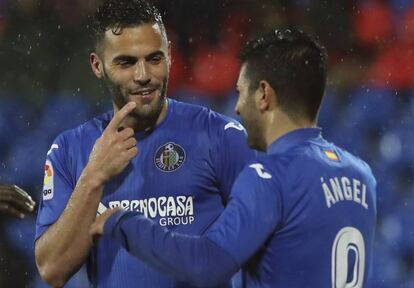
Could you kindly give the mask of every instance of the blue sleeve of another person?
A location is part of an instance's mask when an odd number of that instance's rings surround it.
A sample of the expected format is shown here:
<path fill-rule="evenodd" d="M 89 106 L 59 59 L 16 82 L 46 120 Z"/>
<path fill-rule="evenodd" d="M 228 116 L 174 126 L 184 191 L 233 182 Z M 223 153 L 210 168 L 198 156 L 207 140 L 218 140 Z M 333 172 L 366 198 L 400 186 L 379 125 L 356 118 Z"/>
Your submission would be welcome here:
<path fill-rule="evenodd" d="M 112 237 L 124 247 L 128 252 L 146 262 L 162 272 L 171 276 L 178 280 L 192 283 L 196 285 L 205 286 L 217 285 L 228 280 L 264 243 L 275 229 L 280 219 L 280 202 L 276 185 L 273 178 L 260 163 L 255 163 L 244 169 L 234 185 L 229 204 L 218 219 L 204 236 L 192 236 L 172 232 L 158 225 L 151 220 L 136 212 L 117 212 L 109 218 L 105 226 L 104 237 Z"/>

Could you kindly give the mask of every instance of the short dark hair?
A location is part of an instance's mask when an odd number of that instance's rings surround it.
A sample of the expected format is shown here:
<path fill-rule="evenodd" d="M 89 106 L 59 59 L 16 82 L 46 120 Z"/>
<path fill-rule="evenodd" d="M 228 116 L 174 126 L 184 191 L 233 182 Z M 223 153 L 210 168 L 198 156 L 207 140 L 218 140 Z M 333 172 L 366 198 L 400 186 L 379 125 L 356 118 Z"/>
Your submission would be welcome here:
<path fill-rule="evenodd" d="M 106 31 L 111 29 L 114 34 L 121 34 L 123 28 L 137 26 L 144 24 L 151 23 L 158 24 L 163 34 L 166 35 L 165 27 L 160 13 L 156 7 L 144 0 L 104 0 L 99 7 L 98 7 L 92 20 L 93 40 L 96 46 L 103 38 Z"/>
<path fill-rule="evenodd" d="M 314 39 L 300 30 L 294 29 L 284 29 L 282 30 L 274 30 L 254 40 L 247 42 L 244 48 L 240 51 L 239 58 L 241 62 L 246 64 L 246 76 L 249 81 L 249 88 L 251 92 L 257 89 L 260 81 L 266 80 L 272 87 L 276 91 L 280 107 L 293 119 L 302 119 L 305 117 L 313 121 L 317 119 L 319 108 L 321 104 L 326 84 L 327 64 L 327 54 L 325 48 Z"/>

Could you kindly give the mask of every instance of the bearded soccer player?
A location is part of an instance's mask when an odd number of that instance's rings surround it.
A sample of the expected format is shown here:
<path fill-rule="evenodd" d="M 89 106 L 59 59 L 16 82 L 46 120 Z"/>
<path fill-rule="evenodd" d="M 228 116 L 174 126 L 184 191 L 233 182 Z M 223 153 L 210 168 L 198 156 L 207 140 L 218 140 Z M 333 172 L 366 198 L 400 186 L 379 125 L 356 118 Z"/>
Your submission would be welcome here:
<path fill-rule="evenodd" d="M 228 205 L 216 222 L 201 237 L 180 234 L 157 225 L 137 212 L 110 210 L 96 220 L 91 229 L 91 235 L 103 235 L 101 240 L 112 239 L 120 244 L 130 253 L 152 265 L 167 275 L 201 286 L 212 286 L 225 282 L 241 267 L 243 272 L 244 287 L 315 287 L 322 288 L 369 287 L 374 232 L 376 221 L 376 181 L 368 165 L 363 161 L 324 139 L 317 125 L 317 118 L 324 92 L 326 80 L 326 54 L 324 48 L 316 41 L 299 30 L 276 30 L 248 44 L 241 54 L 242 66 L 237 85 L 240 95 L 235 109 L 245 122 L 249 143 L 253 147 L 267 152 L 245 168 L 234 184 Z"/>
<path fill-rule="evenodd" d="M 214 222 L 223 210 L 236 177 L 256 153 L 247 146 L 245 129 L 233 120 L 202 107 L 182 103 L 166 98 L 170 61 L 169 45 L 161 17 L 156 8 L 142 0 L 107 0 L 98 8 L 95 18 L 95 51 L 90 56 L 91 67 L 95 75 L 106 83 L 112 97 L 114 111 L 101 115 L 75 129 L 65 132 L 57 137 L 47 155 L 43 198 L 40 204 L 37 222 L 35 250 L 36 262 L 42 278 L 53 287 L 62 287 L 85 261 L 88 265 L 88 274 L 92 287 L 192 287 L 163 275 L 145 263 L 134 257 L 116 241 L 110 238 L 102 239 L 94 245 L 89 230 L 96 216 L 107 208 L 121 207 L 130 211 L 138 211 L 160 225 L 181 233 L 200 235 Z M 218 287 L 230 287 L 230 281 L 225 281 Z"/>

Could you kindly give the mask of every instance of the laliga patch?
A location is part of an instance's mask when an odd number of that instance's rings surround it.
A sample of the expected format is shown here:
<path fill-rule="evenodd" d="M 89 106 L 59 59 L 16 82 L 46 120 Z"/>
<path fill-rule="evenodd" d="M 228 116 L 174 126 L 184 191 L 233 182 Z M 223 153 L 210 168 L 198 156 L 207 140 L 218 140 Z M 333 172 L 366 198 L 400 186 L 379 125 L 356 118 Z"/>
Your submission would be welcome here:
<path fill-rule="evenodd" d="M 157 168 L 164 172 L 172 172 L 180 168 L 186 159 L 186 155 L 185 151 L 181 146 L 177 144 L 172 142 L 168 142 L 157 149 L 155 155 L 154 161 Z"/>
<path fill-rule="evenodd" d="M 43 200 L 49 200 L 53 198 L 54 192 L 54 172 L 52 164 L 50 160 L 46 160 L 45 167 L 44 166 L 45 172 L 44 178 L 43 195 Z"/>

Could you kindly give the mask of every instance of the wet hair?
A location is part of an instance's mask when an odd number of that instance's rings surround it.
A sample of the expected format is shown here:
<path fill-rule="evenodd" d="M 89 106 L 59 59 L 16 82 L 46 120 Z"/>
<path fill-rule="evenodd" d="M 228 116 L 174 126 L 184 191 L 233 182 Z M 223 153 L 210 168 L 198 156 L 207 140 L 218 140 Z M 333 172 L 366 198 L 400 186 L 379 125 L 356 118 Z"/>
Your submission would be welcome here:
<path fill-rule="evenodd" d="M 96 47 L 97 47 L 103 38 L 106 31 L 111 30 L 116 35 L 122 34 L 123 28 L 138 26 L 144 24 L 158 24 L 162 33 L 166 38 L 166 33 L 161 14 L 156 7 L 144 0 L 104 0 L 99 7 L 98 7 L 92 20 L 93 40 Z"/>
<path fill-rule="evenodd" d="M 243 64 L 246 64 L 246 76 L 249 83 L 249 90 L 252 92 L 258 89 L 260 81 L 264 80 L 268 82 L 276 92 L 278 103 L 284 112 L 293 119 L 307 119 L 314 121 L 317 119 L 326 84 L 327 66 L 327 54 L 325 48 L 314 39 L 302 31 L 294 29 L 285 29 L 281 30 L 274 30 L 266 34 L 262 37 L 247 42 L 245 46 L 239 53 L 239 58 Z"/>

